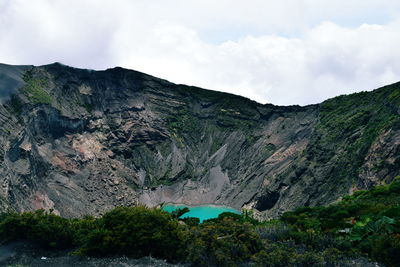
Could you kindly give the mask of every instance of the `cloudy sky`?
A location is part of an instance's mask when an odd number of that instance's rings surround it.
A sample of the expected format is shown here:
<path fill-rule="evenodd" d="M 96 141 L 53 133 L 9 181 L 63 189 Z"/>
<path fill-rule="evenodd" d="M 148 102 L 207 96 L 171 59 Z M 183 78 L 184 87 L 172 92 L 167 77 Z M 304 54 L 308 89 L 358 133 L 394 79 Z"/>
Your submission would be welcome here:
<path fill-rule="evenodd" d="M 11 64 L 31 64 L 38 65 L 59 62 L 76 67 L 102 69 L 118 66 L 134 69 L 178 83 L 182 83 L 242 95 L 263 103 L 271 103 L 280 105 L 317 103 L 334 96 L 364 90 L 369 90 L 400 80 L 400 0 L 272 0 L 88 0 L 0 0 L 0 62 Z"/>

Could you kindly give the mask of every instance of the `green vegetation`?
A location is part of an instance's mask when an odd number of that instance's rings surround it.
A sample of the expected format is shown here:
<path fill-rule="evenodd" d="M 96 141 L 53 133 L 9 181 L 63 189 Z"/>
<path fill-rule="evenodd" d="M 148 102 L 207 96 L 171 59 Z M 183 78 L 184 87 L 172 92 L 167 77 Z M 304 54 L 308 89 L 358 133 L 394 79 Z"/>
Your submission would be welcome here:
<path fill-rule="evenodd" d="M 11 98 L 10 104 L 12 108 L 12 109 L 19 118 L 22 112 L 23 104 L 20 98 L 16 95 L 12 95 Z"/>
<path fill-rule="evenodd" d="M 44 87 L 48 86 L 48 82 L 47 79 L 41 78 L 37 78 L 33 77 L 32 73 L 28 71 L 24 76 L 23 78 L 25 82 L 24 91 L 25 94 L 29 99 L 31 101 L 35 104 L 51 104 L 52 102 L 52 98 L 48 92 L 43 89 Z"/>
<path fill-rule="evenodd" d="M 213 141 L 210 149 L 209 154 L 212 155 L 216 152 L 224 145 L 224 141 L 222 137 L 221 139 L 220 137 L 216 135 L 213 137 Z"/>
<path fill-rule="evenodd" d="M 30 212 L 21 214 L 13 213 L 2 214 L 0 217 L 0 237 L 2 241 L 25 240 L 29 240 L 34 241 L 45 247 L 52 248 L 62 248 L 67 247 L 73 244 L 74 231 L 69 220 L 55 215 L 46 213 L 42 210 L 31 213 Z"/>
<path fill-rule="evenodd" d="M 194 265 L 205 266 L 233 266 L 250 261 L 251 256 L 261 251 L 262 249 L 262 243 L 258 235 L 250 225 L 246 223 L 240 223 L 227 217 L 218 220 L 214 220 L 200 224 L 194 227 L 188 228 L 187 234 L 186 261 L 193 263 Z"/>
<path fill-rule="evenodd" d="M 118 207 L 98 218 L 88 216 L 80 219 L 65 219 L 42 210 L 20 214 L 14 213 L 5 213 L 0 216 L 0 242 L 8 242 L 16 240 L 28 240 L 52 249 L 70 248 L 74 254 L 98 256 L 113 255 L 125 255 L 136 258 L 150 255 L 171 262 L 179 262 L 190 263 L 196 266 L 234 266 L 252 264 L 256 266 L 333 266 L 363 264 L 367 263 L 367 258 L 383 263 L 388 266 L 397 266 L 400 262 L 400 176 L 390 184 L 373 188 L 368 191 L 359 191 L 337 203 L 326 207 L 305 207 L 283 214 L 282 219 L 263 222 L 255 220 L 250 211 L 244 211 L 242 215 L 227 212 L 214 219 L 207 220 L 200 224 L 198 219 L 193 218 L 177 219 L 189 209 L 180 209 L 171 214 L 155 208 L 151 209 L 142 206 L 132 207 Z"/>
<path fill-rule="evenodd" d="M 190 211 L 189 208 L 185 207 L 184 208 L 180 208 L 175 210 L 170 213 L 173 218 L 177 219 L 184 214 Z"/>
<path fill-rule="evenodd" d="M 94 107 L 93 106 L 92 104 L 82 102 L 81 100 L 77 100 L 77 104 L 82 107 L 89 113 L 91 113 L 92 112 Z"/>
<path fill-rule="evenodd" d="M 379 135 L 394 125 L 400 123 L 400 117 L 398 113 L 400 106 L 400 96 L 398 84 L 395 84 L 378 89 L 372 92 L 364 92 L 336 97 L 323 102 L 320 109 L 320 121 L 317 126 L 306 153 L 309 159 L 313 159 L 320 164 L 324 164 L 332 160 L 335 161 L 335 168 L 330 172 L 329 176 L 342 183 L 352 183 L 354 177 L 358 177 L 359 170 L 371 145 Z"/>
<path fill-rule="evenodd" d="M 183 134 L 195 134 L 200 132 L 200 126 L 199 119 L 188 110 L 184 108 L 178 110 L 172 115 L 167 118 L 167 122 L 169 130 L 176 134 L 182 135 Z"/>
<path fill-rule="evenodd" d="M 158 209 L 149 209 L 142 206 L 136 207 L 120 207 L 106 213 L 100 218 L 87 217 L 80 219 L 66 219 L 41 210 L 19 214 L 15 213 L 7 213 L 0 216 L 0 240 L 7 242 L 15 240 L 28 240 L 48 248 L 75 248 L 75 254 L 79 254 L 99 256 L 121 254 L 137 258 L 150 255 L 171 261 L 176 261 L 182 258 L 182 231 L 177 220 L 173 219 L 169 214 Z M 171 252 L 170 248 L 175 248 Z"/>
<path fill-rule="evenodd" d="M 258 120 L 259 114 L 255 107 L 257 103 L 246 98 L 225 93 L 207 90 L 189 86 L 178 86 L 176 89 L 186 101 L 185 102 L 190 104 L 180 106 L 166 118 L 166 123 L 169 130 L 174 134 L 176 139 L 181 143 L 189 138 L 197 141 L 201 132 L 212 132 L 216 129 L 222 129 L 230 131 L 237 130 L 244 132 L 247 142 L 251 144 L 255 142 L 257 138 L 251 134 L 255 128 L 259 125 Z M 201 117 L 197 112 L 199 103 L 208 107 L 210 111 L 204 111 Z M 210 112 L 205 116 L 206 112 Z"/>
<path fill-rule="evenodd" d="M 182 246 L 182 241 L 181 232 L 177 221 L 170 218 L 172 217 L 158 209 L 148 209 L 142 206 L 132 208 L 120 207 L 107 213 L 95 222 L 95 227 L 86 235 L 82 235 L 81 246 L 79 253 L 83 254 L 100 255 L 105 255 L 122 254 L 137 258 L 150 255 L 172 261 L 181 258 Z M 174 247 L 174 251 L 169 250 Z"/>
<path fill-rule="evenodd" d="M 261 151 L 261 152 L 263 156 L 263 158 L 267 158 L 273 154 L 276 150 L 276 146 L 274 144 L 270 143 L 268 144 L 264 147 L 263 148 Z"/>
<path fill-rule="evenodd" d="M 379 186 L 367 191 L 359 191 L 350 196 L 345 197 L 343 200 L 336 204 L 325 207 L 319 207 L 311 208 L 309 207 L 301 208 L 293 212 L 288 212 L 283 215 L 281 220 L 286 223 L 294 227 L 298 232 L 300 236 L 305 233 L 312 233 L 318 235 L 329 235 L 334 237 L 338 240 L 342 240 L 351 243 L 353 249 L 361 253 L 365 253 L 373 259 L 384 263 L 389 266 L 394 266 L 400 263 L 400 177 L 397 177 L 391 184 L 384 186 Z"/>
<path fill-rule="evenodd" d="M 214 102 L 219 100 L 229 95 L 228 93 L 224 93 L 222 92 L 204 89 L 193 86 L 180 85 L 177 89 L 181 94 L 181 95 L 189 97 L 194 97 L 200 100 Z"/>

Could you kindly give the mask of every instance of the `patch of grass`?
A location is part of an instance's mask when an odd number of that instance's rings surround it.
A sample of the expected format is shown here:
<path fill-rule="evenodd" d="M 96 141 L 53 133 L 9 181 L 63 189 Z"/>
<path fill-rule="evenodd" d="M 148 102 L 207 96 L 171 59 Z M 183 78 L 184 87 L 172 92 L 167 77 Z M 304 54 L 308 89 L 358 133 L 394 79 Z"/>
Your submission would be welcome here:
<path fill-rule="evenodd" d="M 174 132 L 179 133 L 191 133 L 199 128 L 198 119 L 194 116 L 189 113 L 189 112 L 182 111 L 177 114 L 169 118 L 168 123 L 169 128 Z"/>
<path fill-rule="evenodd" d="M 181 109 L 176 110 L 176 112 L 168 116 L 166 120 L 168 130 L 170 131 L 178 142 L 178 145 L 184 146 L 185 139 L 190 139 L 197 140 L 200 136 L 202 129 L 202 123 L 199 118 L 195 115 L 186 107 L 182 107 Z"/>
<path fill-rule="evenodd" d="M 24 94 L 28 97 L 31 102 L 35 104 L 51 104 L 52 102 L 52 98 L 49 93 L 45 90 L 43 89 L 48 85 L 48 81 L 45 79 L 41 79 L 33 77 L 31 73 L 28 72 L 28 73 L 24 75 L 24 80 L 26 84 L 25 85 L 23 89 L 24 90 Z"/>
<path fill-rule="evenodd" d="M 228 128 L 241 130 L 247 133 L 251 130 L 252 130 L 257 126 L 257 122 L 254 118 L 245 116 L 239 111 L 235 109 L 226 109 L 222 108 L 217 112 L 216 121 L 217 125 L 224 128 Z"/>

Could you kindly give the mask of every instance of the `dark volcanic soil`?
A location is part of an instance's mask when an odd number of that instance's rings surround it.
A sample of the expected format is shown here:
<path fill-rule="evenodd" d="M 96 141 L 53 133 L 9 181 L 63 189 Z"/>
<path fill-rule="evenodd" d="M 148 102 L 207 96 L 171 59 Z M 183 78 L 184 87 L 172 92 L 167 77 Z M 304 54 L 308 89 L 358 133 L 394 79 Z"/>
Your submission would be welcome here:
<path fill-rule="evenodd" d="M 63 267 L 72 266 L 76 267 L 81 266 L 111 267 L 116 266 L 122 266 L 126 267 L 133 266 L 152 266 L 156 267 L 179 266 L 183 265 L 177 265 L 169 264 L 165 261 L 147 257 L 139 259 L 135 259 L 123 257 L 94 258 L 69 255 L 71 251 L 50 251 L 41 249 L 29 243 L 17 242 L 11 244 L 0 246 L 0 266 L 27 267 L 35 267 L 58 266 Z"/>

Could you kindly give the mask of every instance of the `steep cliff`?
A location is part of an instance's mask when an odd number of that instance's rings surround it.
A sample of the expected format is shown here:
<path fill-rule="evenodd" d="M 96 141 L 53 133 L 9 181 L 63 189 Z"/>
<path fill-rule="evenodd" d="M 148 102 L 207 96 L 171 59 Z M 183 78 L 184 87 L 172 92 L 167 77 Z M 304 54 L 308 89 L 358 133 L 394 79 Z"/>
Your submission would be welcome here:
<path fill-rule="evenodd" d="M 222 204 L 238 208 L 245 207 L 257 209 L 262 217 L 271 217 L 303 205 L 318 205 L 330 203 L 355 190 L 390 181 L 400 173 L 400 83 L 367 92 L 333 98 L 318 105 L 285 107 L 260 104 L 239 96 L 171 83 L 139 72 L 118 68 L 101 71 L 76 69 L 56 63 L 40 67 L 0 65 L 0 210 L 12 209 L 22 211 L 40 208 L 51 209 L 64 216 L 77 216 L 85 214 L 99 214 L 117 205 L 129 205 L 140 202 L 152 206 L 164 202 L 194 204 L 209 203 Z"/>

